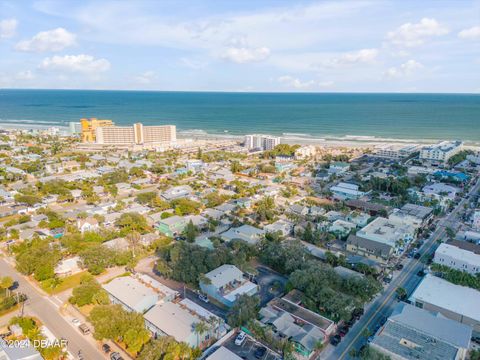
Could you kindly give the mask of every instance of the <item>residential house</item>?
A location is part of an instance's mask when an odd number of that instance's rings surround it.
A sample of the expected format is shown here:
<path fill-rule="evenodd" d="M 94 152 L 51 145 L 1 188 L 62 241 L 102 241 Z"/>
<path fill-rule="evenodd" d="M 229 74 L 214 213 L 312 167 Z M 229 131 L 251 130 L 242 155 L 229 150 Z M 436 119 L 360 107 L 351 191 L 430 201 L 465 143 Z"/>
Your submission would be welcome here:
<path fill-rule="evenodd" d="M 334 322 L 300 305 L 299 297 L 301 297 L 300 292 L 294 290 L 282 298 L 275 298 L 259 311 L 262 323 L 272 327 L 274 331 L 280 339 L 287 338 L 294 343 L 295 352 L 307 359 L 313 358 L 316 354 L 319 343 L 325 343 L 325 341 L 336 329 Z"/>
<path fill-rule="evenodd" d="M 193 190 L 190 186 L 186 185 L 181 185 L 183 186 L 176 186 L 169 189 L 163 192 L 161 195 L 166 201 L 171 201 L 176 199 L 189 197 L 193 194 Z"/>
<path fill-rule="evenodd" d="M 69 276 L 78 273 L 82 271 L 81 264 L 81 260 L 79 256 L 75 256 L 73 257 L 61 260 L 55 267 L 54 271 L 57 276 L 62 277 Z"/>
<path fill-rule="evenodd" d="M 113 304 L 119 304 L 128 311 L 135 311 L 140 313 L 144 313 L 153 307 L 159 300 L 159 294 L 150 286 L 137 279 L 129 276 L 115 278 L 102 286 L 108 293 L 110 300 Z"/>
<path fill-rule="evenodd" d="M 346 182 L 342 182 L 332 187 L 331 186 L 330 190 L 333 194 L 334 198 L 340 200 L 357 199 L 362 197 L 366 195 L 366 193 L 359 190 L 359 186 L 355 184 L 345 183 Z"/>
<path fill-rule="evenodd" d="M 155 306 L 147 312 L 144 316 L 146 326 L 155 336 L 170 336 L 179 342 L 184 342 L 193 347 L 205 348 L 214 338 L 219 338 L 226 334 L 226 326 L 222 319 L 188 299 L 185 299 L 179 302 L 164 302 Z M 199 333 L 195 331 L 195 325 L 203 322 L 206 323 L 210 322 L 214 327 L 203 333 Z M 211 319 L 215 319 L 214 323 Z"/>
<path fill-rule="evenodd" d="M 350 169 L 350 164 L 343 162 L 334 162 L 332 163 L 331 163 L 329 168 L 328 169 L 328 173 L 331 174 L 342 174 L 346 172 Z"/>
<path fill-rule="evenodd" d="M 265 232 L 275 233 L 277 232 L 281 233 L 282 236 L 286 237 L 290 235 L 292 233 L 294 225 L 290 222 L 285 220 L 280 219 L 273 223 L 265 226 L 264 229 Z"/>
<path fill-rule="evenodd" d="M 235 239 L 239 239 L 253 245 L 257 243 L 265 234 L 265 230 L 259 229 L 254 227 L 246 224 L 236 228 L 231 228 L 225 232 L 220 235 L 223 240 L 228 242 Z"/>
<path fill-rule="evenodd" d="M 91 216 L 84 219 L 78 219 L 77 222 L 77 226 L 78 230 L 82 233 L 89 232 L 97 231 L 99 228 L 99 224 L 97 219 Z"/>
<path fill-rule="evenodd" d="M 258 285 L 255 284 L 247 280 L 243 277 L 243 272 L 233 265 L 225 264 L 205 274 L 205 279 L 200 281 L 200 288 L 202 292 L 229 307 L 233 306 L 238 297 L 244 294 L 251 296 L 258 292 Z"/>

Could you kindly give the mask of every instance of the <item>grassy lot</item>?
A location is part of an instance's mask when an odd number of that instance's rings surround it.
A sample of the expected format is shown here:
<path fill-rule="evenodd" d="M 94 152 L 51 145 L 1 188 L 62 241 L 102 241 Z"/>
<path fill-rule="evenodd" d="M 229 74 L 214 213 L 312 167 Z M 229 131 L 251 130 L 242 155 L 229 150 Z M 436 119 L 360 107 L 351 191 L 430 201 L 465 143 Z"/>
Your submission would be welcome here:
<path fill-rule="evenodd" d="M 52 286 L 50 282 L 43 282 L 40 284 L 41 288 L 49 294 L 52 295 L 60 293 L 68 289 L 78 286 L 83 275 L 88 274 L 87 270 L 82 272 L 78 273 L 61 279 L 60 283 L 56 285 Z"/>
<path fill-rule="evenodd" d="M 11 312 L 17 311 L 20 308 L 21 304 L 17 304 L 12 307 L 11 308 L 0 311 L 0 317 L 7 314 Z"/>

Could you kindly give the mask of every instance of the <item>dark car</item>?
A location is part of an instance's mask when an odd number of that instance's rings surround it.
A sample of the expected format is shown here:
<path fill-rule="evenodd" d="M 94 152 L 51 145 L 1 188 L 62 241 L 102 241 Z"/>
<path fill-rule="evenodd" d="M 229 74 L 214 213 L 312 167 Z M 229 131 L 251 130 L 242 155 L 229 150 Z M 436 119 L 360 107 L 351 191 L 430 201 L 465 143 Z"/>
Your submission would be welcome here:
<path fill-rule="evenodd" d="M 341 337 L 338 335 L 336 335 L 330 338 L 330 344 L 334 345 L 332 346 L 337 346 L 341 341 Z"/>
<path fill-rule="evenodd" d="M 414 259 L 419 259 L 421 256 L 422 255 L 418 252 L 416 252 L 414 256 Z"/>
<path fill-rule="evenodd" d="M 123 360 L 123 359 L 119 353 L 117 352 L 113 352 L 112 354 L 111 352 L 110 359 L 113 360 Z"/>
<path fill-rule="evenodd" d="M 349 328 L 345 326 L 341 328 L 340 327 L 338 334 L 342 337 L 343 337 L 348 333 L 349 329 Z"/>
<path fill-rule="evenodd" d="M 364 309 L 362 308 L 357 308 L 353 310 L 352 315 L 354 318 L 359 319 L 364 313 Z"/>
<path fill-rule="evenodd" d="M 404 265 L 400 263 L 401 264 L 397 264 L 396 269 L 398 270 L 402 270 L 404 266 Z"/>
<path fill-rule="evenodd" d="M 111 347 L 107 344 L 103 344 L 102 347 L 102 351 L 103 349 L 104 353 L 109 353 L 111 351 Z"/>
<path fill-rule="evenodd" d="M 260 359 L 262 359 L 265 354 L 267 350 L 265 347 L 261 346 L 257 348 L 254 353 L 255 358 Z"/>

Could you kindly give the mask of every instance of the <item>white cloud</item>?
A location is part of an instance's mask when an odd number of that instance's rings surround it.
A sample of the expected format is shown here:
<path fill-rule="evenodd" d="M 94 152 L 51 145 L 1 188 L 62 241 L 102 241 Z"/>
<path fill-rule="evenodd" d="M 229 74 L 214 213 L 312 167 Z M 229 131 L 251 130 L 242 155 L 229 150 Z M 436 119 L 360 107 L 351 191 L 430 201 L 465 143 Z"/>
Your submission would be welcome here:
<path fill-rule="evenodd" d="M 326 61 L 325 61 L 323 65 L 328 66 L 335 67 L 344 65 L 359 64 L 370 64 L 374 63 L 378 55 L 379 51 L 376 49 L 360 49 L 362 50 L 345 53 Z"/>
<path fill-rule="evenodd" d="M 18 80 L 32 80 L 36 77 L 35 76 L 32 71 L 28 70 L 24 71 L 21 71 L 16 74 L 15 78 Z"/>
<path fill-rule="evenodd" d="M 151 84 L 156 78 L 156 76 L 155 72 L 151 71 L 147 71 L 135 77 L 135 79 L 134 79 L 137 83 L 145 85 Z"/>
<path fill-rule="evenodd" d="M 299 90 L 306 90 L 318 87 L 324 88 L 328 88 L 334 85 L 334 81 L 323 81 L 319 82 L 314 80 L 303 81 L 295 77 L 288 75 L 284 75 L 277 78 L 277 81 L 281 84 L 289 88 L 293 88 Z"/>
<path fill-rule="evenodd" d="M 473 26 L 473 27 L 466 29 L 463 30 L 458 33 L 458 37 L 463 39 L 474 40 L 480 40 L 480 26 Z"/>
<path fill-rule="evenodd" d="M 446 35 L 449 31 L 449 29 L 432 18 L 422 18 L 419 23 L 406 23 L 402 25 L 395 30 L 387 33 L 387 38 L 393 45 L 407 47 L 413 47 L 421 45 L 427 41 L 431 37 Z"/>
<path fill-rule="evenodd" d="M 93 74 L 104 72 L 110 69 L 110 64 L 108 60 L 102 58 L 100 59 L 96 59 L 90 55 L 81 54 L 79 55 L 71 55 L 46 57 L 39 66 L 41 69 L 65 72 Z"/>
<path fill-rule="evenodd" d="M 412 59 L 411 59 L 397 67 L 392 67 L 388 69 L 385 73 L 386 78 L 399 78 L 409 76 L 411 75 L 418 70 L 424 68 L 424 66 L 420 63 Z"/>
<path fill-rule="evenodd" d="M 0 20 L 0 39 L 5 39 L 13 37 L 15 35 L 17 26 L 18 24 L 17 20 L 12 18 L 13 19 L 8 19 Z"/>
<path fill-rule="evenodd" d="M 264 60 L 269 57 L 270 53 L 270 49 L 266 47 L 251 48 L 245 47 L 229 47 L 221 54 L 221 58 L 230 61 L 241 64 L 246 63 L 254 62 L 258 62 Z"/>
<path fill-rule="evenodd" d="M 57 28 L 52 30 L 40 32 L 31 38 L 33 39 L 20 41 L 15 47 L 16 50 L 26 52 L 53 52 L 60 51 L 68 47 L 75 45 L 76 36 L 72 33 L 63 28 Z"/>

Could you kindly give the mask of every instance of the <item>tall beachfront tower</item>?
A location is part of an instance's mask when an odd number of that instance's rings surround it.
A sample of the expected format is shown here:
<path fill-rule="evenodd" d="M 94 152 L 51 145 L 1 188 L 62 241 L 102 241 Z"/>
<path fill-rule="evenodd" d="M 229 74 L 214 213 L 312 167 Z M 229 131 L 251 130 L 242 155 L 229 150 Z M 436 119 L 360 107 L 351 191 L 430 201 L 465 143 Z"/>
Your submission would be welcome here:
<path fill-rule="evenodd" d="M 84 118 L 80 120 L 81 126 L 81 137 L 83 143 L 92 143 L 96 141 L 96 128 L 115 126 L 112 120 L 101 120 L 96 118 L 92 118 L 88 119 Z"/>

